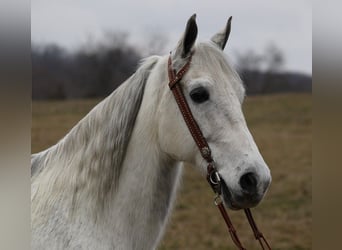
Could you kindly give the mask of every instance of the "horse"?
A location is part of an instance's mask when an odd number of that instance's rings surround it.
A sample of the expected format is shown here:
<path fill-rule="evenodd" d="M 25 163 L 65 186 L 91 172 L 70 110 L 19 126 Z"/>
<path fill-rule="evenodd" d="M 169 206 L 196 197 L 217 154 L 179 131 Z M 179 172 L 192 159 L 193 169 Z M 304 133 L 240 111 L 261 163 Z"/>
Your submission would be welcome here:
<path fill-rule="evenodd" d="M 56 144 L 45 150 L 31 156 L 31 209 L 32 249 L 114 249 L 118 250 L 137 249 L 156 249 L 162 237 L 175 200 L 183 168 L 192 165 L 203 174 L 206 172 L 206 165 L 185 123 L 169 88 L 167 72 L 168 55 L 149 57 L 142 61 L 136 72 L 113 92 L 96 106 L 82 119 Z M 240 209 L 254 207 L 262 200 L 271 182 L 270 171 L 249 131 L 241 108 L 245 95 L 245 91 L 242 81 L 223 52 L 230 33 L 230 21 L 208 42 L 196 42 L 197 36 L 196 15 L 192 15 L 188 21 L 184 32 L 175 48 L 171 53 L 172 67 L 178 71 L 192 55 L 191 65 L 180 84 L 191 110 L 211 149 L 217 170 L 222 181 L 222 198 L 226 207 L 233 209 Z"/>

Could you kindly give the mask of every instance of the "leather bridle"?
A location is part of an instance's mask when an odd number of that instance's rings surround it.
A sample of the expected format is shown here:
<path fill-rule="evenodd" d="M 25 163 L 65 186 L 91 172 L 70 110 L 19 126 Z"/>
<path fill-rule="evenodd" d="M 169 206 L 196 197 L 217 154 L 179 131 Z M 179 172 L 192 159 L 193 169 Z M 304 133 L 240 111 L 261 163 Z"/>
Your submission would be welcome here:
<path fill-rule="evenodd" d="M 184 66 L 177 72 L 172 68 L 171 53 L 168 60 L 168 65 L 169 87 L 173 94 L 187 126 L 195 142 L 199 149 L 202 156 L 207 163 L 207 180 L 216 195 L 214 202 L 218 208 L 226 224 L 231 237 L 236 246 L 241 250 L 245 250 L 240 241 L 237 235 L 237 233 L 231 221 L 220 197 L 221 193 L 221 181 L 220 176 L 217 171 L 212 157 L 210 148 L 202 132 L 193 116 L 189 106 L 185 98 L 179 83 L 190 67 L 191 64 L 192 54 L 190 55 L 188 60 Z M 255 237 L 259 242 L 262 248 L 272 249 L 257 227 L 249 208 L 243 210 L 244 211 L 251 227 Z"/>

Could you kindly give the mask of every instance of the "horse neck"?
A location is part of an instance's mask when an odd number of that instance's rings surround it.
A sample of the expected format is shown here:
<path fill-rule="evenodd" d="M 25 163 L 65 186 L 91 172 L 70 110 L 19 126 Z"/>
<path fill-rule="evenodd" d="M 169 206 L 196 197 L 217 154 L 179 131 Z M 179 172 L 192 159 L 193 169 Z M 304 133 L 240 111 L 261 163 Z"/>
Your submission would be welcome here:
<path fill-rule="evenodd" d="M 148 70 L 154 64 L 154 60 L 150 60 L 138 69 L 137 73 L 130 78 L 108 97 L 100 103 L 69 132 L 60 142 L 49 149 L 33 156 L 32 163 L 32 168 L 35 172 L 32 179 L 33 183 L 33 198 L 40 185 L 45 187 L 36 194 L 43 196 L 39 200 L 47 204 L 55 203 L 55 198 L 49 194 L 53 193 L 63 200 L 66 207 L 70 207 L 72 212 L 85 207 L 94 214 L 102 214 L 106 202 L 116 191 L 128 142 L 134 126 L 134 122 L 140 106 Z M 37 206 L 41 206 L 40 202 Z"/>
<path fill-rule="evenodd" d="M 119 230 L 124 235 L 130 235 L 129 244 L 145 244 L 146 247 L 130 245 L 129 249 L 152 249 L 162 234 L 165 223 L 173 204 L 181 170 L 177 162 L 173 160 L 160 150 L 158 143 L 157 126 L 157 102 L 151 94 L 156 91 L 155 86 L 147 83 L 143 100 L 127 150 L 120 179 L 120 183 L 113 201 L 113 207 L 119 208 L 110 210 L 113 217 L 108 221 L 116 221 L 113 229 L 116 234 Z"/>
<path fill-rule="evenodd" d="M 125 240 L 123 249 L 153 249 L 162 232 L 171 207 L 180 174 L 180 168 L 177 163 L 161 151 L 158 145 L 156 108 L 161 95 L 156 96 L 154 91 L 160 91 L 160 81 L 146 81 L 145 92 L 141 91 L 144 96 L 139 110 L 130 109 L 134 103 L 140 102 L 135 89 L 128 86 L 120 88 L 98 105 L 81 121 L 72 129 L 68 135 L 52 148 L 33 156 L 32 164 L 35 171 L 32 179 L 33 185 L 32 193 L 33 201 L 32 212 L 34 221 L 42 211 L 53 214 L 64 213 L 63 218 L 71 213 L 78 216 L 74 228 L 82 227 L 93 233 L 99 233 L 96 237 L 103 239 L 112 245 Z M 152 59 L 143 65 L 140 73 L 135 75 L 130 81 L 139 87 L 148 76 L 146 72 L 156 63 L 157 59 Z M 127 128 L 120 119 L 124 119 L 134 127 L 131 132 L 123 132 L 122 127 Z M 114 102 L 114 94 L 127 97 L 123 103 Z M 133 244 L 145 244 L 143 248 Z M 127 142 L 127 147 L 119 146 Z M 50 223 L 55 226 L 53 219 Z"/>

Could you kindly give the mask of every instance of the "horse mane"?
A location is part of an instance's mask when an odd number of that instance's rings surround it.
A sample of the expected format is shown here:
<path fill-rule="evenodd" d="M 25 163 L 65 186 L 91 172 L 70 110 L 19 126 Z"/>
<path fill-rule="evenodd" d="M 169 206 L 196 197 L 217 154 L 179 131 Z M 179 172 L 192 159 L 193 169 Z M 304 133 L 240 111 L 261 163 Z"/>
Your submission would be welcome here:
<path fill-rule="evenodd" d="M 87 201 L 92 200 L 93 204 L 104 204 L 105 197 L 112 191 L 116 189 L 120 175 L 127 148 L 135 123 L 143 97 L 145 86 L 150 73 L 156 63 L 160 57 L 151 57 L 144 60 L 136 72 L 111 94 L 96 106 L 80 121 L 72 128 L 68 134 L 55 145 L 42 152 L 32 155 L 31 160 L 31 174 L 33 183 L 36 178 L 40 179 L 37 185 L 44 180 L 45 184 L 44 189 L 57 190 L 61 189 L 65 191 L 67 185 L 70 189 L 68 195 L 72 197 L 72 204 L 75 206 L 79 200 Z M 33 193 L 39 189 L 39 187 L 33 188 Z M 44 193 L 49 191 L 40 190 L 39 193 Z"/>

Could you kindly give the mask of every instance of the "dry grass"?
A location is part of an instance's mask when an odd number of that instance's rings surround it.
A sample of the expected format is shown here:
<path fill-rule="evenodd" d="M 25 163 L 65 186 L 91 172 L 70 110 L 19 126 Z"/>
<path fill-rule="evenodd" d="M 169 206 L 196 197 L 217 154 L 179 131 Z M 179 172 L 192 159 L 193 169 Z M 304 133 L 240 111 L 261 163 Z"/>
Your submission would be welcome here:
<path fill-rule="evenodd" d="M 253 209 L 257 223 L 271 243 L 274 249 L 311 249 L 311 231 L 312 223 L 311 200 L 311 186 L 312 178 L 311 174 L 312 118 L 311 109 L 312 111 L 311 95 L 301 94 L 285 94 L 265 96 L 248 97 L 244 105 L 244 110 L 249 127 L 265 159 L 272 171 L 273 181 L 270 189 L 265 199 L 257 208 Z M 212 202 L 213 194 L 206 182 L 193 168 L 186 167 L 182 186 L 179 191 L 177 202 L 165 235 L 159 249 L 235 249 L 217 210 Z M 33 102 L 32 137 L 32 151 L 37 152 L 55 143 L 100 100 L 79 100 L 63 102 L 58 101 L 40 102 Z M 231 217 L 242 241 L 248 249 L 260 249 L 254 238 L 242 211 L 237 212 L 230 212 Z"/>

